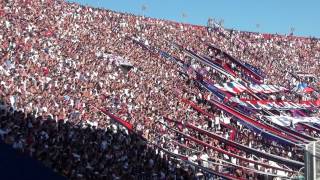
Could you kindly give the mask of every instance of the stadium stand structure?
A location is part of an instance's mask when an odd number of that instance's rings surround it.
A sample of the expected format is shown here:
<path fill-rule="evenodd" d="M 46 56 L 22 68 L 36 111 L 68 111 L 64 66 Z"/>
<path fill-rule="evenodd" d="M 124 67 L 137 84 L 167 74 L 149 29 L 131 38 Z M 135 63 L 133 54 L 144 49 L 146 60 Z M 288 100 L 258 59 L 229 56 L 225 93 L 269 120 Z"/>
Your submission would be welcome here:
<path fill-rule="evenodd" d="M 306 146 L 305 157 L 305 175 L 306 179 L 315 180 L 320 178 L 320 141 L 315 141 L 317 142 L 312 142 Z"/>
<path fill-rule="evenodd" d="M 207 179 L 260 179 L 293 178 L 305 175 L 305 146 L 320 138 L 320 126 L 319 109 L 320 39 L 227 30 L 220 26 L 210 27 L 198 26 L 138 16 L 85 6 L 58 0 L 44 0 L 40 1 L 24 0 L 0 1 L 0 139 L 15 149 L 31 156 L 68 179 L 188 179 L 192 178 Z"/>

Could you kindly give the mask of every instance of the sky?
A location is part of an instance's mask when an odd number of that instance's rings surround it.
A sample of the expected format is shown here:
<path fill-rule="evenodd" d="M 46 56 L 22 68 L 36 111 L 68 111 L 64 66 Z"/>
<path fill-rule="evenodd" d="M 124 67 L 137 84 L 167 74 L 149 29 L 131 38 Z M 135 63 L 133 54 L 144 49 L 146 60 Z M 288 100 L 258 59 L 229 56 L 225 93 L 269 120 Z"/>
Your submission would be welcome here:
<path fill-rule="evenodd" d="M 170 20 L 192 24 L 201 25 L 206 25 L 209 17 L 218 21 L 223 20 L 225 27 L 239 30 L 248 31 L 270 33 L 287 34 L 293 31 L 294 34 L 298 36 L 311 36 L 320 38 L 320 0 L 71 0 L 69 1 L 91 6 L 109 9 L 120 12 L 126 12 L 156 18 Z M 142 10 L 144 5 L 145 10 Z"/>

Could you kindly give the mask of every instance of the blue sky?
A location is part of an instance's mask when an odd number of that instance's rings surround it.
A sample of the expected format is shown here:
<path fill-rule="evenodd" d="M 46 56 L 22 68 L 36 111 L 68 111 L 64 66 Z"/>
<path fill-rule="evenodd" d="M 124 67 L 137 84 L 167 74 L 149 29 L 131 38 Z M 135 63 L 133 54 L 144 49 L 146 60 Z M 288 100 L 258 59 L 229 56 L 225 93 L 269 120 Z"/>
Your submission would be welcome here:
<path fill-rule="evenodd" d="M 274 33 L 284 34 L 288 34 L 291 28 L 294 28 L 294 34 L 301 36 L 314 36 L 320 39 L 320 0 L 70 0 L 84 5 L 88 5 L 96 7 L 101 7 L 122 12 L 128 12 L 139 15 L 143 14 L 142 8 L 143 4 L 147 7 L 144 13 L 146 16 L 163 19 L 173 20 L 175 21 L 201 25 L 206 25 L 207 21 L 209 17 L 219 20 L 224 19 L 224 27 L 248 31 L 254 31 Z M 181 15 L 186 13 L 186 18 Z"/>

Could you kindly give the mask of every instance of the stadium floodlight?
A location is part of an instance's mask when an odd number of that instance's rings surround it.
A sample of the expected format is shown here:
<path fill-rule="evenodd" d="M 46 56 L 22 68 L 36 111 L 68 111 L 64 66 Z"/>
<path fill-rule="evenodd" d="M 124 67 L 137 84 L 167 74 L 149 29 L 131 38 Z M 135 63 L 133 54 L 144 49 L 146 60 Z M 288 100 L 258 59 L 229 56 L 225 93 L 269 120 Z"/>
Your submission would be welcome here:
<path fill-rule="evenodd" d="M 260 24 L 258 22 L 256 25 L 257 31 L 260 27 Z"/>
<path fill-rule="evenodd" d="M 144 14 L 147 9 L 147 7 L 144 3 L 141 7 L 143 17 L 144 16 L 146 15 Z"/>
<path fill-rule="evenodd" d="M 189 16 L 184 12 L 183 11 L 181 15 L 183 19 L 185 19 Z"/>
<path fill-rule="evenodd" d="M 207 25 L 209 28 L 213 28 L 214 24 L 214 20 L 210 17 L 209 16 L 207 23 Z"/>
<path fill-rule="evenodd" d="M 224 19 L 221 19 L 218 23 L 220 27 L 222 27 L 223 29 L 224 23 Z"/>
<path fill-rule="evenodd" d="M 293 34 L 295 31 L 295 29 L 296 28 L 292 27 L 290 29 L 290 34 L 294 35 Z"/>
<path fill-rule="evenodd" d="M 215 28 L 215 20 L 213 18 L 209 17 L 207 23 L 207 27 L 209 32 L 213 31 L 211 30 Z"/>

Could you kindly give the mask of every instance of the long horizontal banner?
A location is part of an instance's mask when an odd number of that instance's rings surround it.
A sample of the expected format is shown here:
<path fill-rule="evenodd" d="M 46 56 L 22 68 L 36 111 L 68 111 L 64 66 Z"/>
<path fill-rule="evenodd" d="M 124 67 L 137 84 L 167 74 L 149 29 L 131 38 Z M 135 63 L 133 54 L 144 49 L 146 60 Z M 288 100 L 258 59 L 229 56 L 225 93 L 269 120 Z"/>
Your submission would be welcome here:
<path fill-rule="evenodd" d="M 254 71 L 249 67 L 247 66 L 242 62 L 236 59 L 227 53 L 223 51 L 219 48 L 215 46 L 212 44 L 208 44 L 210 48 L 212 48 L 216 50 L 221 53 L 222 53 L 232 62 L 238 65 L 242 68 L 243 68 L 244 72 L 249 74 L 253 76 L 255 79 L 259 81 L 263 79 L 263 78 L 260 74 L 255 71 Z"/>
<path fill-rule="evenodd" d="M 299 117 L 281 116 L 264 116 L 274 123 L 283 126 L 290 126 L 291 124 L 304 123 L 313 123 L 320 124 L 320 118 L 314 117 Z"/>
<path fill-rule="evenodd" d="M 236 97 L 232 97 L 231 96 L 230 101 L 237 103 L 241 105 L 249 108 L 253 109 L 276 110 L 287 110 L 302 109 L 306 109 L 319 107 L 320 103 L 320 100 L 314 101 L 303 101 L 299 102 L 281 101 L 260 100 L 254 100 L 240 99 Z"/>
<path fill-rule="evenodd" d="M 182 126 L 186 126 L 185 127 L 201 133 L 206 135 L 212 138 L 217 139 L 220 141 L 245 152 L 247 153 L 254 154 L 257 156 L 272 160 L 276 162 L 290 166 L 300 167 L 303 166 L 303 163 L 293 160 L 285 158 L 275 155 L 267 153 L 262 152 L 244 145 L 231 141 L 228 140 L 222 137 L 211 132 L 206 131 L 202 129 L 198 128 L 192 124 L 187 123 Z M 237 155 L 232 152 L 229 152 L 223 149 L 217 148 L 219 147 L 215 147 L 211 149 L 213 149 L 224 154 L 249 162 L 250 160 L 252 164 L 252 160 L 245 159 L 241 158 Z M 187 135 L 180 131 L 175 130 L 175 132 L 179 133 L 183 135 L 189 139 L 205 146 L 207 146 L 206 143 L 196 138 L 189 135 Z M 173 122 L 179 125 L 183 124 L 181 122 L 182 121 L 173 120 L 166 117 L 163 119 L 169 122 Z M 279 169 L 277 167 L 273 167 L 269 165 L 256 161 L 255 164 L 258 164 L 266 167 L 267 166 L 275 169 Z M 285 170 L 281 168 L 281 170 L 287 171 L 289 170 Z"/>
<path fill-rule="evenodd" d="M 280 143 L 295 145 L 296 145 L 300 142 L 296 138 L 289 134 L 283 134 L 283 131 L 281 131 L 273 126 L 262 123 L 261 122 L 251 118 L 252 117 L 247 116 L 236 110 L 228 106 L 213 99 L 206 101 L 213 105 L 222 110 L 232 115 L 241 121 L 243 125 L 259 133 L 264 134 L 274 139 Z"/>
<path fill-rule="evenodd" d="M 256 85 L 250 84 L 249 87 L 254 93 L 263 93 L 268 94 L 272 93 L 288 91 L 288 89 L 280 86 L 273 85 L 269 85 L 261 84 L 262 85 L 254 84 Z M 214 86 L 223 91 L 230 92 L 234 94 L 238 94 L 244 91 L 248 91 L 248 88 L 241 84 L 241 83 L 233 81 L 234 82 L 229 82 L 221 84 L 215 84 Z"/>

